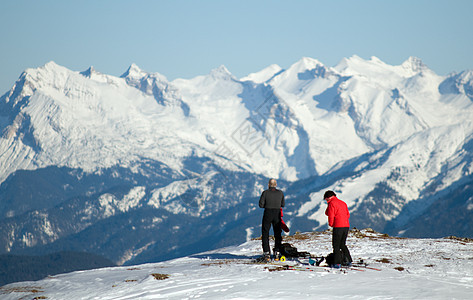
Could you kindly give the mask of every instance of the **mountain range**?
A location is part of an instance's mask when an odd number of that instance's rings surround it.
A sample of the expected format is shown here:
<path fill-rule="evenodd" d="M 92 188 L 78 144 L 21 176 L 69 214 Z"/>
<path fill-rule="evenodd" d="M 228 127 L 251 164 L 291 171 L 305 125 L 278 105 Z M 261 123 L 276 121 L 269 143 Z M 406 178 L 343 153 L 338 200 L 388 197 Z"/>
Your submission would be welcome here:
<path fill-rule="evenodd" d="M 273 65 L 238 79 L 223 66 L 196 78 L 168 80 L 164 75 L 144 71 L 134 64 L 120 77 L 100 73 L 92 67 L 80 73 L 50 62 L 39 68 L 26 70 L 11 89 L 0 98 L 0 254 L 41 255 L 61 251 L 81 251 L 101 255 L 119 265 L 158 261 L 243 242 L 260 235 L 261 211 L 256 204 L 270 177 L 275 178 L 286 196 L 285 219 L 293 232 L 327 229 L 323 192 L 331 188 L 350 207 L 352 227 L 373 229 L 393 235 L 411 237 L 473 236 L 473 70 L 439 76 L 417 58 L 411 57 L 400 65 L 392 66 L 375 57 L 368 60 L 354 56 L 342 59 L 335 67 L 327 67 L 316 59 L 304 57 L 286 69 Z"/>

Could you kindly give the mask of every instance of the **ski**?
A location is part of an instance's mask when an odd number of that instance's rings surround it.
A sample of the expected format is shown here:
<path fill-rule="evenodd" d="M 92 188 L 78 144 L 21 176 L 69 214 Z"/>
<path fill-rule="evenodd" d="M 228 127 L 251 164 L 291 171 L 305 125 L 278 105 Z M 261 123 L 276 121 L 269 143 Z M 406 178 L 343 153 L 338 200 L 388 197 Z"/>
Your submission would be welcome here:
<path fill-rule="evenodd" d="M 368 265 L 361 265 L 353 264 L 353 267 L 362 268 L 373 270 L 378 271 L 382 271 L 381 269 L 367 266 Z"/>
<path fill-rule="evenodd" d="M 319 270 L 324 270 L 328 272 L 334 273 L 338 272 L 347 274 L 348 270 L 347 268 L 342 268 L 338 269 L 334 268 L 331 268 L 327 266 L 295 266 L 293 267 L 289 266 L 288 270 L 301 271 L 309 271 L 316 272 Z M 354 269 L 352 270 L 359 271 L 364 271 L 362 270 L 358 270 Z"/>
<path fill-rule="evenodd" d="M 297 267 L 288 267 L 287 270 L 298 271 L 303 271 L 314 272 L 318 272 L 316 271 L 318 270 L 309 268 Z M 324 270 L 329 271 L 329 269 L 326 269 Z"/>
<path fill-rule="evenodd" d="M 341 266 L 341 268 L 333 268 L 327 265 L 316 265 L 316 264 L 314 265 L 306 266 L 306 268 L 314 268 L 316 267 L 325 268 L 333 270 L 346 270 L 363 271 L 367 271 L 356 267 Z"/>
<path fill-rule="evenodd" d="M 284 270 L 316 272 L 320 270 L 324 270 L 328 272 L 336 273 L 338 271 L 341 273 L 346 273 L 351 270 L 353 271 L 364 272 L 368 269 L 374 269 L 372 270 L 382 271 L 379 269 L 373 268 L 365 266 L 361 266 L 356 265 L 350 266 L 341 266 L 341 268 L 333 268 L 327 265 L 321 265 L 322 259 L 320 258 L 315 261 L 309 258 L 309 262 L 302 261 L 300 258 L 292 258 L 289 260 L 273 260 L 275 259 L 266 260 L 262 257 L 257 259 L 253 259 L 251 263 L 265 265 L 265 269 L 267 269 L 270 271 L 280 271 Z M 274 269 L 270 269 L 270 267 L 274 267 Z M 316 262 L 314 263 L 308 263 L 310 262 Z"/>
<path fill-rule="evenodd" d="M 303 271 L 312 271 L 325 270 L 329 272 L 332 271 L 336 272 L 337 271 L 344 273 L 347 273 L 348 270 L 359 271 L 363 272 L 367 270 L 364 270 L 359 268 L 353 267 L 348 267 L 334 268 L 330 267 L 327 265 L 310 265 L 299 262 L 295 262 L 297 263 L 292 265 L 286 264 L 284 264 L 276 262 L 271 262 L 264 264 L 268 266 L 273 266 L 277 268 L 278 271 L 284 270 Z"/>
<path fill-rule="evenodd" d="M 377 271 L 382 271 L 381 269 L 368 266 L 369 265 L 362 260 L 361 260 L 357 262 L 352 262 L 352 265 L 353 267 L 364 268 Z"/>
<path fill-rule="evenodd" d="M 289 270 L 295 270 L 300 271 L 313 270 L 317 268 L 323 268 L 327 270 L 350 270 L 363 272 L 367 270 L 381 271 L 381 269 L 376 268 L 368 266 L 365 264 L 357 263 L 353 263 L 352 266 L 342 266 L 338 269 L 336 268 L 332 268 L 327 265 L 320 265 L 321 261 L 317 261 L 314 263 L 310 263 L 311 260 L 309 258 L 309 262 L 305 262 L 299 259 L 283 260 L 284 261 L 272 260 L 267 261 L 259 259 L 252 261 L 257 264 L 261 264 L 274 266 L 286 268 L 284 269 Z M 288 264 L 288 262 L 292 262 L 292 265 Z"/>

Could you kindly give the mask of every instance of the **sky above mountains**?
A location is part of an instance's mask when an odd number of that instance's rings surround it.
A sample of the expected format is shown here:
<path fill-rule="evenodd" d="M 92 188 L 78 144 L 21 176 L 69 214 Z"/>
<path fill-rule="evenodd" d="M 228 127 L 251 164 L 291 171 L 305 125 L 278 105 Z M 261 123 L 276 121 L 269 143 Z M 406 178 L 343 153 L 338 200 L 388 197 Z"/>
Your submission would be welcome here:
<path fill-rule="evenodd" d="M 237 77 L 242 77 L 273 64 L 286 68 L 303 56 L 314 57 L 329 67 L 337 64 L 341 59 L 355 54 L 365 59 L 375 56 L 392 65 L 398 65 L 411 56 L 419 57 L 434 71 L 441 75 L 473 68 L 473 36 L 472 1 L 377 1 L 230 1 L 82 1 L 78 2 L 21 0 L 17 1 L 1 1 L 0 6 L 0 38 L 3 46 L 0 55 L 0 95 L 9 90 L 25 68 L 41 66 L 52 60 L 73 70 L 82 71 L 93 65 L 100 72 L 120 76 L 132 62 L 149 72 L 158 72 L 170 79 L 189 78 L 206 73 L 222 64 Z"/>

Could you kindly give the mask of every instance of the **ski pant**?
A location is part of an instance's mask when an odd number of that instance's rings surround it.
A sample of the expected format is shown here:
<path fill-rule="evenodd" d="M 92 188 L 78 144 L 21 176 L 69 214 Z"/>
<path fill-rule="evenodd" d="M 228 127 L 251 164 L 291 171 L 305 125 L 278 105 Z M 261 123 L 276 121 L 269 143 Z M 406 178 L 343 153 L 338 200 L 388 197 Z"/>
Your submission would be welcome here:
<path fill-rule="evenodd" d="M 343 263 L 347 262 L 352 262 L 352 259 L 349 251 L 346 245 L 346 240 L 348 235 L 349 227 L 334 227 L 333 230 L 332 242 L 334 257 L 334 264 L 341 264 L 342 262 L 342 253 L 343 255 Z"/>
<path fill-rule="evenodd" d="M 281 234 L 282 230 L 281 229 L 281 209 L 265 209 L 264 212 L 262 222 L 262 242 L 263 252 L 270 252 L 269 239 L 269 232 L 272 224 L 274 233 L 275 241 L 275 248 L 279 250 L 281 246 L 282 239 Z"/>

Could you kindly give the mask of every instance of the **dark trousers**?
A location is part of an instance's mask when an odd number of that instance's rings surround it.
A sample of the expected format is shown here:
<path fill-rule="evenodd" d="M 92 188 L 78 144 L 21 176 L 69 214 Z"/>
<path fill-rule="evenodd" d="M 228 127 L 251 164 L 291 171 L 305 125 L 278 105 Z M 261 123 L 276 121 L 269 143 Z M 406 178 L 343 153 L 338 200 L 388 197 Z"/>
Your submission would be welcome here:
<path fill-rule="evenodd" d="M 342 262 L 342 252 L 344 257 L 343 262 L 352 262 L 352 259 L 349 251 L 346 245 L 346 241 L 348 234 L 349 228 L 347 227 L 334 227 L 333 230 L 332 242 L 334 257 L 334 264 L 341 264 Z"/>
<path fill-rule="evenodd" d="M 281 233 L 281 216 L 280 209 L 265 209 L 264 212 L 262 222 L 262 242 L 263 252 L 270 252 L 269 239 L 269 232 L 272 224 L 274 233 L 275 241 L 275 248 L 280 250 L 282 240 Z"/>

